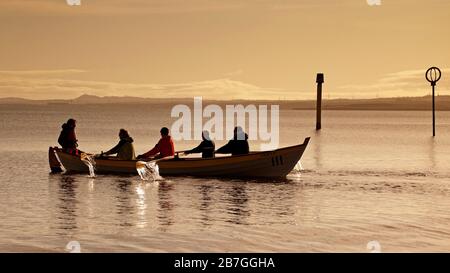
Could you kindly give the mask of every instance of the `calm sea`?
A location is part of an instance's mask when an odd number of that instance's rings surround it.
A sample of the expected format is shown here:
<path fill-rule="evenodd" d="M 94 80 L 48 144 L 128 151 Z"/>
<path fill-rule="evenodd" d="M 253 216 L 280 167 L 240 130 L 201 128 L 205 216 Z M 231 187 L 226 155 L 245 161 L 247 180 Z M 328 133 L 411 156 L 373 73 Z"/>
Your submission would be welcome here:
<path fill-rule="evenodd" d="M 119 128 L 127 128 L 135 140 L 137 152 L 141 153 L 152 147 L 158 139 L 159 127 L 171 124 L 170 109 L 161 107 L 105 105 L 99 106 L 52 105 L 48 106 L 1 106 L 0 111 L 0 251 L 26 251 L 63 252 L 70 241 L 78 241 L 82 252 L 267 252 L 368 252 L 367 244 L 375 240 L 383 252 L 450 251 L 450 112 L 437 112 L 437 138 L 431 138 L 431 112 L 327 111 L 323 112 L 323 131 L 315 133 L 315 112 L 280 109 L 280 147 L 302 143 L 305 137 L 311 136 L 311 142 L 302 159 L 303 171 L 292 173 L 284 181 L 248 181 L 167 177 L 157 182 L 144 182 L 137 176 L 121 176 L 49 175 L 47 152 L 49 146 L 55 145 L 61 124 L 71 116 L 78 120 L 77 132 L 81 149 L 93 152 L 110 149 L 116 142 Z M 194 146 L 196 142 L 175 142 L 178 151 Z M 253 142 L 252 149 L 258 149 L 259 145 Z M 225 142 L 217 141 L 217 147 Z"/>

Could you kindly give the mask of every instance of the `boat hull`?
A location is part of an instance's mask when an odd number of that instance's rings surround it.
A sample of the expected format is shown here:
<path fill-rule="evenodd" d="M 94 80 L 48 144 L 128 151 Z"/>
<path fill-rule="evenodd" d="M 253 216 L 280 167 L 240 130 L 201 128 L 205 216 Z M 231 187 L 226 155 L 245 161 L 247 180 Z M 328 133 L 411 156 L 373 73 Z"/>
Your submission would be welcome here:
<path fill-rule="evenodd" d="M 167 158 L 157 161 L 160 175 L 165 176 L 202 176 L 239 177 L 284 177 L 291 172 L 297 163 L 301 158 L 308 144 L 310 138 L 306 138 L 303 144 L 279 149 L 271 151 L 258 152 L 254 152 L 244 155 L 218 157 L 206 159 L 198 158 Z M 95 169 L 96 173 L 110 173 L 137 174 L 136 165 L 137 160 L 131 160 L 127 161 L 114 159 L 95 159 Z M 61 163 L 68 172 L 79 172 L 88 173 L 89 169 L 83 162 L 79 156 L 68 154 L 60 150 L 55 150 Z"/>

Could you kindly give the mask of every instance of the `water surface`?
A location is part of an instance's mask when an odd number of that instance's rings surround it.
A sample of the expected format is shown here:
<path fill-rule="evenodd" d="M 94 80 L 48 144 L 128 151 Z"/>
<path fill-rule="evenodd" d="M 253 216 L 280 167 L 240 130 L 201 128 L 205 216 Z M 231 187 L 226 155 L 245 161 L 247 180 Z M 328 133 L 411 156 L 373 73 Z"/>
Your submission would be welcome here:
<path fill-rule="evenodd" d="M 376 240 L 380 243 L 383 251 L 391 252 L 432 251 L 450 251 L 450 112 L 438 112 L 437 138 L 431 138 L 430 112 L 328 111 L 323 112 L 323 130 L 319 133 L 314 131 L 314 111 L 281 110 L 280 130 L 281 146 L 299 144 L 308 136 L 312 138 L 302 160 L 303 171 L 291 173 L 285 180 L 267 181 L 168 177 L 156 182 L 144 182 L 137 176 L 121 176 L 49 175 L 47 155 L 48 146 L 55 145 L 61 123 L 71 116 L 78 120 L 77 131 L 81 149 L 96 152 L 109 149 L 117 142 L 118 128 L 127 128 L 135 140 L 137 153 L 141 153 L 152 147 L 157 140 L 160 127 L 171 123 L 170 109 L 141 106 L 77 106 L 73 105 L 31 106 L 4 106 L 0 107 L 0 251 L 36 251 L 63 252 L 67 243 L 74 240 L 80 242 L 82 251 L 91 252 L 109 251 L 116 252 L 171 252 L 176 251 L 211 252 L 259 252 L 263 251 L 302 252 L 366 252 L 367 242 Z M 194 142 L 175 142 L 178 151 L 194 146 Z M 259 149 L 259 143 L 252 143 L 252 149 Z M 217 147 L 225 142 L 217 141 Z"/>

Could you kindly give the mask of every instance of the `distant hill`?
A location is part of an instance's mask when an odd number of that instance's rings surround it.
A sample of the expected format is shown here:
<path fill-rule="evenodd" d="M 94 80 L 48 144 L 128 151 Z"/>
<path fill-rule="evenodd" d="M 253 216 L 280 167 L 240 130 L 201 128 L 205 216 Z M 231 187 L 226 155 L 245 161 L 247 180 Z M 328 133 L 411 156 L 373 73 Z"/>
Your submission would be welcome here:
<path fill-rule="evenodd" d="M 10 97 L 6 97 L 8 98 L 0 98 L 0 104 L 29 104 L 34 102 L 31 100 L 20 98 Z"/>
<path fill-rule="evenodd" d="M 108 96 L 102 97 L 91 95 L 85 94 L 71 101 L 71 103 L 76 104 L 140 104 L 153 103 L 170 102 L 174 99 L 161 99 L 149 98 L 145 98 L 126 96 Z M 187 100 L 185 99 L 179 99 L 182 100 Z"/>
<path fill-rule="evenodd" d="M 423 97 L 408 97 L 386 98 L 364 99 L 341 99 L 323 100 L 323 110 L 431 110 L 431 96 L 425 96 Z M 0 98 L 0 104 L 6 105 L 33 105 L 72 104 L 76 105 L 97 104 L 162 104 L 193 104 L 193 98 L 182 98 L 168 99 L 131 97 L 131 96 L 120 97 L 110 96 L 102 97 L 85 94 L 74 99 L 64 100 L 31 100 L 11 97 L 7 98 Z M 217 101 L 205 100 L 202 104 L 210 104 L 212 103 L 220 105 L 233 104 L 279 104 L 283 109 L 306 110 L 313 110 L 316 106 L 316 100 L 287 100 L 283 101 L 279 100 L 270 101 L 258 100 L 251 100 Z M 436 109 L 442 111 L 450 111 L 450 96 L 436 96 Z"/>
<path fill-rule="evenodd" d="M 134 104 L 165 103 L 169 103 L 175 101 L 188 101 L 193 99 L 168 99 L 131 97 L 129 96 L 107 96 L 103 97 L 92 95 L 85 94 L 73 99 L 59 99 L 39 100 L 35 100 L 11 97 L 7 98 L 0 98 L 0 104 L 19 104 L 34 105 L 57 104 L 120 104 Z"/>
<path fill-rule="evenodd" d="M 431 110 L 432 104 L 432 100 L 431 96 L 426 96 L 422 97 L 409 97 L 387 98 L 365 99 L 346 99 L 324 100 L 323 103 L 323 109 L 328 110 L 405 110 L 403 111 L 409 110 L 413 111 L 416 110 Z M 436 110 L 445 111 L 450 111 L 450 96 L 435 96 Z M 310 109 L 315 109 L 316 101 L 299 101 L 297 106 L 292 106 L 293 109 L 303 110 Z"/>

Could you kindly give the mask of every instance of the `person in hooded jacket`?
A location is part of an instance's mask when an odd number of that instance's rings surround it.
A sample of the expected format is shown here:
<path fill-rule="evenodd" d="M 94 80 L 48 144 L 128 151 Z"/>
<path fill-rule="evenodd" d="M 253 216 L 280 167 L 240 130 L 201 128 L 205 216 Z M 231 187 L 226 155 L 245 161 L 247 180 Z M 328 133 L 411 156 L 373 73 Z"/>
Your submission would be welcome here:
<path fill-rule="evenodd" d="M 234 134 L 233 139 L 232 139 L 225 145 L 218 149 L 215 153 L 218 154 L 228 154 L 237 155 L 248 154 L 249 152 L 248 135 L 243 131 L 242 127 L 238 126 L 234 128 Z"/>
<path fill-rule="evenodd" d="M 123 129 L 120 129 L 119 134 L 120 141 L 117 145 L 108 151 L 104 153 L 101 154 L 101 156 L 104 156 L 117 154 L 117 158 L 121 160 L 133 160 L 137 157 L 135 157 L 135 152 L 133 142 L 134 140 L 130 136 L 127 130 Z"/>
<path fill-rule="evenodd" d="M 214 157 L 215 143 L 210 139 L 208 130 L 207 132 L 205 129 L 202 133 L 202 142 L 196 147 L 190 150 L 184 152 L 185 155 L 196 153 L 202 153 L 202 158 L 212 158 Z"/>
<path fill-rule="evenodd" d="M 78 145 L 77 141 L 78 142 L 75 131 L 76 125 L 76 120 L 71 118 L 67 122 L 62 125 L 62 130 L 60 134 L 58 139 L 58 143 L 60 144 L 64 151 L 73 154 L 78 154 L 78 150 L 77 149 Z"/>
<path fill-rule="evenodd" d="M 154 146 L 154 148 L 147 152 L 141 155 L 138 155 L 137 159 L 148 159 L 154 156 L 155 159 L 163 158 L 165 157 L 174 156 L 175 153 L 174 144 L 171 137 L 169 133 L 169 129 L 166 127 L 164 127 L 160 129 L 161 138 L 158 143 Z"/>

